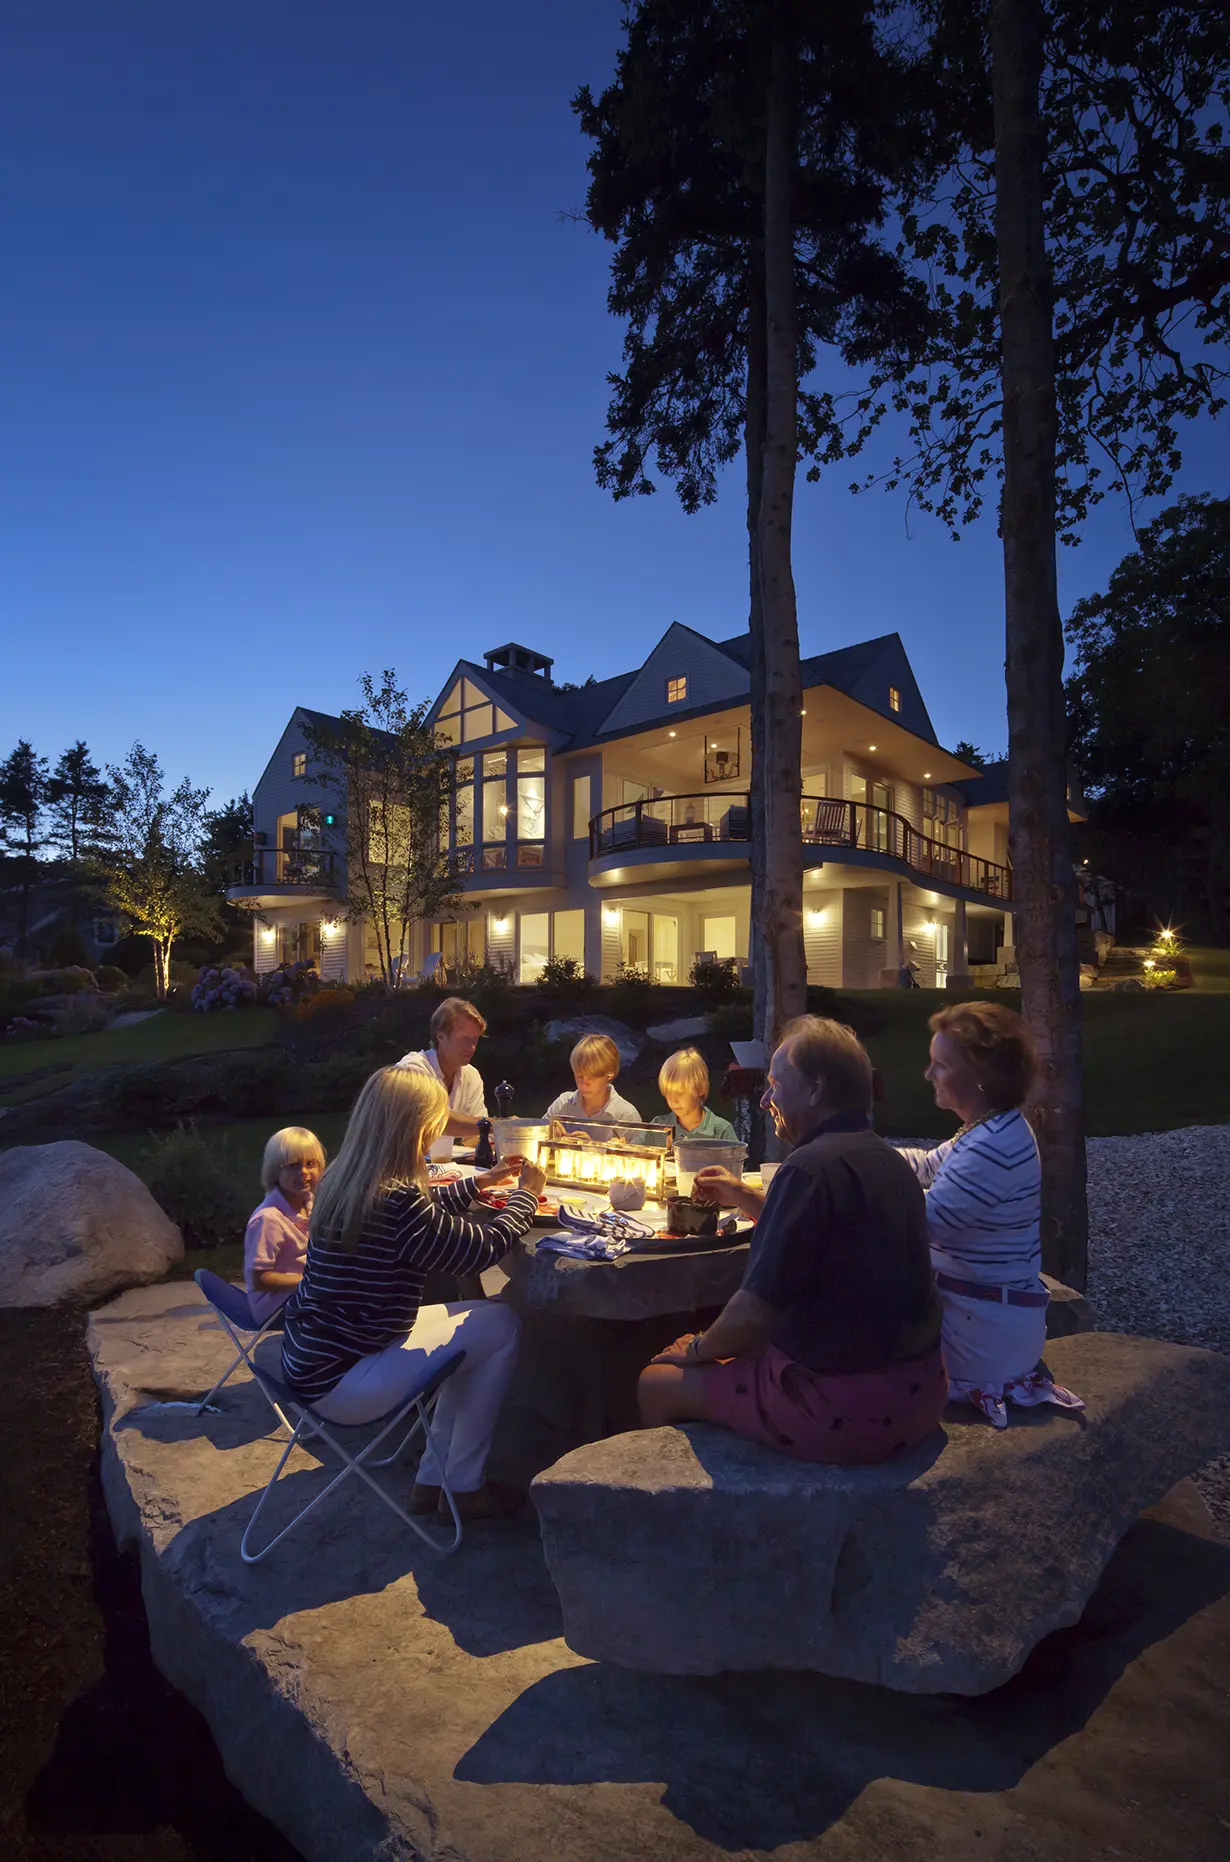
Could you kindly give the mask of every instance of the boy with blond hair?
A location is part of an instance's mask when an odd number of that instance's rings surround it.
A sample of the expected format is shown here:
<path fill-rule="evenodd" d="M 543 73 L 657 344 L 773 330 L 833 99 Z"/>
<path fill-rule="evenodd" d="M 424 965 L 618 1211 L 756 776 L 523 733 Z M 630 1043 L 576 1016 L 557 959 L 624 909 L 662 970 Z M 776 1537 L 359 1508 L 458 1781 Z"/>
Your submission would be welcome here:
<path fill-rule="evenodd" d="M 579 1040 L 570 1054 L 570 1064 L 574 1075 L 575 1091 L 559 1095 L 547 1109 L 545 1117 L 639 1125 L 642 1121 L 636 1108 L 614 1091 L 613 1082 L 620 1070 L 620 1054 L 613 1040 L 603 1034 L 588 1034 Z"/>
<path fill-rule="evenodd" d="M 659 1075 L 659 1086 L 669 1110 L 653 1119 L 653 1125 L 672 1127 L 675 1141 L 690 1138 L 737 1142 L 734 1125 L 716 1115 L 705 1103 L 709 1089 L 709 1074 L 704 1060 L 697 1049 L 688 1047 L 671 1054 L 662 1065 Z"/>

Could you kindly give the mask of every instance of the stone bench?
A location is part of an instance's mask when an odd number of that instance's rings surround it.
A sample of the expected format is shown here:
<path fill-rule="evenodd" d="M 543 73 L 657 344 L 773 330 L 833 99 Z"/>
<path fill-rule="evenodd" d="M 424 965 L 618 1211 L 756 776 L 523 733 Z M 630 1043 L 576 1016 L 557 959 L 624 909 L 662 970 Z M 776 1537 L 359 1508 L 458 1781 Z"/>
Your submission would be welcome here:
<path fill-rule="evenodd" d="M 875 1468 L 827 1468 L 792 1460 L 707 1424 L 611 1436 L 567 1454 L 532 1483 L 547 1561 L 561 1601 L 566 1642 L 578 1655 L 639 1670 L 684 1674 L 776 1668 L 805 1669 L 917 1693 L 980 1694 L 1009 1680 L 1044 1635 L 1078 1620 L 1112 1553 L 1129 1526 L 1183 1478 L 1230 1447 L 1230 1356 L 1140 1338 L 1086 1332 L 1052 1341 L 1046 1355 L 1054 1376 L 1086 1399 L 1084 1415 L 1044 1408 L 1015 1412 L 1005 1433 L 955 1405 L 933 1439 L 908 1455 Z"/>

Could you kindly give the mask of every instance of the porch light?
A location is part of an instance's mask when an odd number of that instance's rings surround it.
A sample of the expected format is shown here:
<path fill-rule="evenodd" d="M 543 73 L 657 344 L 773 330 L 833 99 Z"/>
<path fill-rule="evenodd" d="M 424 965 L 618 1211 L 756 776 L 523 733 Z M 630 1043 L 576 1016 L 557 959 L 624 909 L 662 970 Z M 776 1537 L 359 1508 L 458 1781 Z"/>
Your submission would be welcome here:
<path fill-rule="evenodd" d="M 613 929 L 617 927 L 619 923 L 618 911 L 611 907 L 603 907 L 602 920 L 605 927 Z"/>
<path fill-rule="evenodd" d="M 496 917 L 493 921 L 493 930 L 498 935 L 503 935 L 508 931 L 509 922 L 506 917 Z"/>
<path fill-rule="evenodd" d="M 674 729 L 668 732 L 668 736 L 670 739 L 674 739 L 677 737 L 677 733 Z"/>
<path fill-rule="evenodd" d="M 927 781 L 931 780 L 932 772 L 923 772 L 922 779 L 923 781 Z"/>
<path fill-rule="evenodd" d="M 327 940 L 332 940 L 341 935 L 342 927 L 336 920 L 322 920 L 321 925 L 322 937 Z"/>
<path fill-rule="evenodd" d="M 814 928 L 818 927 L 824 923 L 826 915 L 825 908 L 815 908 L 808 911 L 808 921 L 810 926 Z"/>
<path fill-rule="evenodd" d="M 276 928 L 272 926 L 266 925 L 261 928 L 261 940 L 266 943 L 271 943 L 275 940 L 276 934 Z"/>
<path fill-rule="evenodd" d="M 868 751 L 871 753 L 875 753 L 877 749 L 877 744 L 868 744 Z"/>

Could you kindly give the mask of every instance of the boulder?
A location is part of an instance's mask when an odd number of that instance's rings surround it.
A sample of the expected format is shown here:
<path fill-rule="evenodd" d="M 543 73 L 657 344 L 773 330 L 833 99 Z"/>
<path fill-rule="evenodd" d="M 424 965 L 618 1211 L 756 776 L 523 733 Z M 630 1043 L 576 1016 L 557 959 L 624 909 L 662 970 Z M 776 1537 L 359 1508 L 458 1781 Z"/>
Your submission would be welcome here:
<path fill-rule="evenodd" d="M 1230 1548 L 1212 1539 L 1204 1510 L 1175 1494 L 1126 1533 L 1081 1623 L 1039 1648 L 1025 1676 L 991 1699 L 931 1698 L 852 1686 L 813 1671 L 673 1678 L 591 1663 L 566 1647 L 533 1513 L 468 1530 L 456 1556 L 438 1560 L 359 1482 L 329 1497 L 259 1566 L 244 1565 L 237 1549 L 245 1523 L 282 1450 L 281 1431 L 247 1374 L 238 1371 L 203 1417 L 192 1407 L 232 1360 L 233 1346 L 191 1282 L 135 1289 L 90 1317 L 89 1338 L 103 1415 L 102 1485 L 117 1536 L 136 1550 L 153 1660 L 206 1718 L 230 1778 L 306 1862 L 658 1862 L 976 1861 L 1091 1862 L 1091 1858 L 1220 1860 L 1225 1854 L 1225 1753 L 1230 1747 Z M 298 1504 L 333 1477 L 333 1460 L 296 1449 L 283 1477 Z M 382 1476 L 403 1500 L 414 1468 L 413 1452 Z"/>
<path fill-rule="evenodd" d="M 1046 1318 L 1046 1330 L 1048 1338 L 1066 1337 L 1076 1333 L 1094 1331 L 1096 1322 L 1092 1306 L 1083 1294 L 1043 1273 L 1041 1277 L 1050 1295 Z"/>
<path fill-rule="evenodd" d="M 1230 1446 L 1230 1356 L 1114 1334 L 1083 1333 L 1047 1347 L 1053 1375 L 1086 1398 L 1084 1416 L 1046 1408 L 1015 1412 L 1002 1433 L 957 1406 L 925 1445 L 878 1468 L 830 1468 L 788 1459 L 717 1427 L 699 1424 L 611 1437 L 568 1454 L 532 1483 L 547 1560 L 563 1609 L 565 1640 L 590 1660 L 661 1673 L 700 1674 L 753 1669 L 807 1669 L 913 1693 L 981 1694 L 1009 1680 L 1044 1636 L 1078 1620 L 1117 1544 L 1134 1520 L 1184 1477 Z"/>
<path fill-rule="evenodd" d="M 645 1031 L 650 1040 L 659 1044 L 672 1044 L 692 1041 L 708 1033 L 708 1019 L 703 1016 L 682 1017 L 649 1027 Z"/>
<path fill-rule="evenodd" d="M 644 1039 L 623 1022 L 600 1015 L 582 1015 L 564 1019 L 554 1019 L 547 1023 L 545 1034 L 548 1041 L 575 1043 L 588 1034 L 605 1035 L 613 1041 L 620 1054 L 621 1066 L 631 1066 L 644 1046 Z"/>
<path fill-rule="evenodd" d="M 70 1300 L 99 1301 L 124 1288 L 158 1281 L 184 1252 L 181 1234 L 136 1175 L 105 1152 L 80 1142 L 66 1141 L 13 1148 L 0 1154 L 0 1307 L 44 1307 Z"/>

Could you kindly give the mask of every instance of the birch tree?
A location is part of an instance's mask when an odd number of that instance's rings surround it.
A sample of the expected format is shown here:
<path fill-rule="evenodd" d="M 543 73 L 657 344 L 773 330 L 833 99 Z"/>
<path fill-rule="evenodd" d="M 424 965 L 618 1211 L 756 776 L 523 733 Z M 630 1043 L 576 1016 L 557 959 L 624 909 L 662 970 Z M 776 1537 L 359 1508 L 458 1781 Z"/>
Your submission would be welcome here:
<path fill-rule="evenodd" d="M 159 758 L 137 741 L 122 766 L 108 766 L 114 846 L 99 862 L 98 875 L 102 892 L 133 933 L 147 937 L 152 945 L 156 995 L 164 1000 L 169 990 L 171 957 L 175 942 L 186 935 L 214 935 L 222 928 L 219 907 L 198 867 L 205 824 L 208 789 L 195 789 L 186 777 L 169 793 Z"/>
<path fill-rule="evenodd" d="M 430 701 L 411 706 L 392 669 L 384 670 L 379 686 L 368 673 L 360 680 L 363 704 L 343 711 L 338 722 L 306 728 L 311 778 L 336 804 L 342 816 L 331 831 L 322 827 L 322 845 L 331 841 L 345 864 L 345 892 L 341 907 L 350 921 L 369 923 L 376 943 L 381 979 L 390 993 L 406 975 L 414 922 L 461 909 L 462 857 L 449 851 L 447 827 L 455 761 L 449 749 L 427 724 Z"/>

